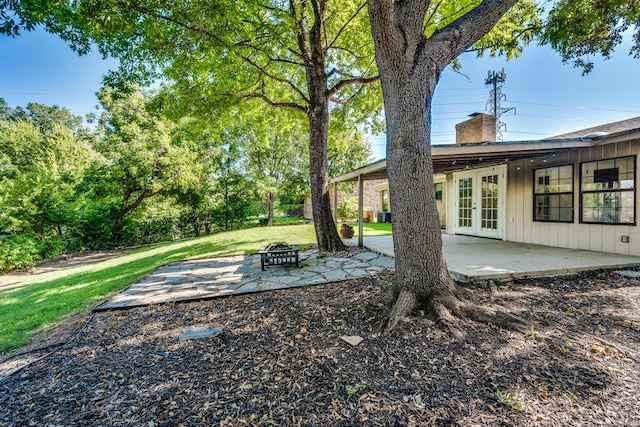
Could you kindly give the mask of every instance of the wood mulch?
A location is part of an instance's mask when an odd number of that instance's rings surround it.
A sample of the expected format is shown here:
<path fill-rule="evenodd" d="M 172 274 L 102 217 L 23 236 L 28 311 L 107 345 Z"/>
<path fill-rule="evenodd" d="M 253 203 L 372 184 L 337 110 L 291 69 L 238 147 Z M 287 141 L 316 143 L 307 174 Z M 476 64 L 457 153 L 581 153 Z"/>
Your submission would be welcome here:
<path fill-rule="evenodd" d="M 470 337 L 466 343 L 453 342 L 430 318 L 418 313 L 389 336 L 379 335 L 387 310 L 384 291 L 393 275 L 389 272 L 370 278 L 311 287 L 237 296 L 183 304 L 169 304 L 96 314 L 75 340 L 57 352 L 0 382 L 0 425 L 41 426 L 358 426 L 408 426 L 431 425 L 464 426 L 549 426 L 640 426 L 640 279 L 622 277 L 610 270 L 563 276 L 466 285 L 471 299 L 485 305 L 499 304 L 506 310 L 525 318 L 531 325 L 527 335 L 471 322 L 464 323 Z M 223 327 L 223 332 L 215 338 L 181 341 L 178 337 L 184 330 Z M 1 375 L 51 349 L 46 349 L 0 363 Z M 355 347 L 339 337 L 356 335 L 365 339 Z M 70 331 L 63 328 L 61 337 L 69 337 Z M 84 323 L 76 318 L 77 328 Z"/>

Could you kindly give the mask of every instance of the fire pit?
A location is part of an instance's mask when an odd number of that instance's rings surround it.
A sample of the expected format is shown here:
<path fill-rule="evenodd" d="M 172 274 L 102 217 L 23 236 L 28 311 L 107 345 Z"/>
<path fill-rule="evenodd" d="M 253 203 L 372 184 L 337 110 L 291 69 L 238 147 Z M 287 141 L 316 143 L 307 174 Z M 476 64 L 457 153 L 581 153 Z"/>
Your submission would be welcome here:
<path fill-rule="evenodd" d="M 261 255 L 261 270 L 265 272 L 266 266 L 293 264 L 297 267 L 299 266 L 299 252 L 300 248 L 299 245 L 289 245 L 284 242 L 274 242 L 265 247 L 261 247 L 258 253 Z"/>

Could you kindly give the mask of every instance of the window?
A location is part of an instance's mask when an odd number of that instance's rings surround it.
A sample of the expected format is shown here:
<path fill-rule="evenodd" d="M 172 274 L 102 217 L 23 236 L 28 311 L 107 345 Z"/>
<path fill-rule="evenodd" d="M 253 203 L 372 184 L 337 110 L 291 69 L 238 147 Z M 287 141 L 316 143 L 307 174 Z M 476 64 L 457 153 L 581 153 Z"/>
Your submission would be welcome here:
<path fill-rule="evenodd" d="M 435 195 L 436 201 L 442 201 L 443 199 L 443 184 L 441 183 L 435 183 Z"/>
<path fill-rule="evenodd" d="M 581 163 L 580 221 L 584 223 L 627 224 L 635 224 L 635 169 L 636 160 L 635 156 L 626 157 Z"/>
<path fill-rule="evenodd" d="M 558 166 L 539 169 L 534 170 L 534 221 L 559 222 L 573 222 L 573 182 L 574 180 L 573 165 Z"/>

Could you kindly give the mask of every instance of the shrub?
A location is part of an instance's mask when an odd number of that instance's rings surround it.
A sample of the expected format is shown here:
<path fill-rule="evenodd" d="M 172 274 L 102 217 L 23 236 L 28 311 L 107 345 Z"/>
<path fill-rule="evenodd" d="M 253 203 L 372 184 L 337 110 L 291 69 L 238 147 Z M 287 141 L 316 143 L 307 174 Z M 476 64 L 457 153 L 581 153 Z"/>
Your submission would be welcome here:
<path fill-rule="evenodd" d="M 66 247 L 66 243 L 64 239 L 58 235 L 53 236 L 45 236 L 41 238 L 37 241 L 37 247 L 39 254 L 39 258 L 43 259 L 50 258 L 57 256 L 65 252 Z"/>
<path fill-rule="evenodd" d="M 5 273 L 17 270 L 25 270 L 35 265 L 36 261 L 41 259 L 54 257 L 64 252 L 66 245 L 66 241 L 59 236 L 40 236 L 29 233 L 20 233 L 0 236 L 0 273 Z"/>
<path fill-rule="evenodd" d="M 30 268 L 34 265 L 36 260 L 40 259 L 40 253 L 37 240 L 34 235 L 22 234 L 12 234 L 10 235 L 0 236 L 0 272 L 5 273 L 17 270 L 22 270 Z"/>
<path fill-rule="evenodd" d="M 352 219 L 358 217 L 358 209 L 356 201 L 355 203 L 355 198 L 351 197 L 353 198 L 348 198 L 343 201 L 338 207 L 338 218 L 344 221 L 348 219 Z"/>

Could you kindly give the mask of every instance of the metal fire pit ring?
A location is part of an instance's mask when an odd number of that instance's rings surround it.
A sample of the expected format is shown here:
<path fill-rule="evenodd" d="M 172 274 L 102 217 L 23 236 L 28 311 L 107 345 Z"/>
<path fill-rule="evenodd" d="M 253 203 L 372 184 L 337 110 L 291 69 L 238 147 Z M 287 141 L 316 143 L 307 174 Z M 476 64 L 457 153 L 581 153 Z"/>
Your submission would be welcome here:
<path fill-rule="evenodd" d="M 267 266 L 282 266 L 295 264 L 296 268 L 299 267 L 299 257 L 300 245 L 289 245 L 284 242 L 274 242 L 265 247 L 261 247 L 258 252 L 261 257 L 261 267 L 262 271 L 265 271 Z"/>

